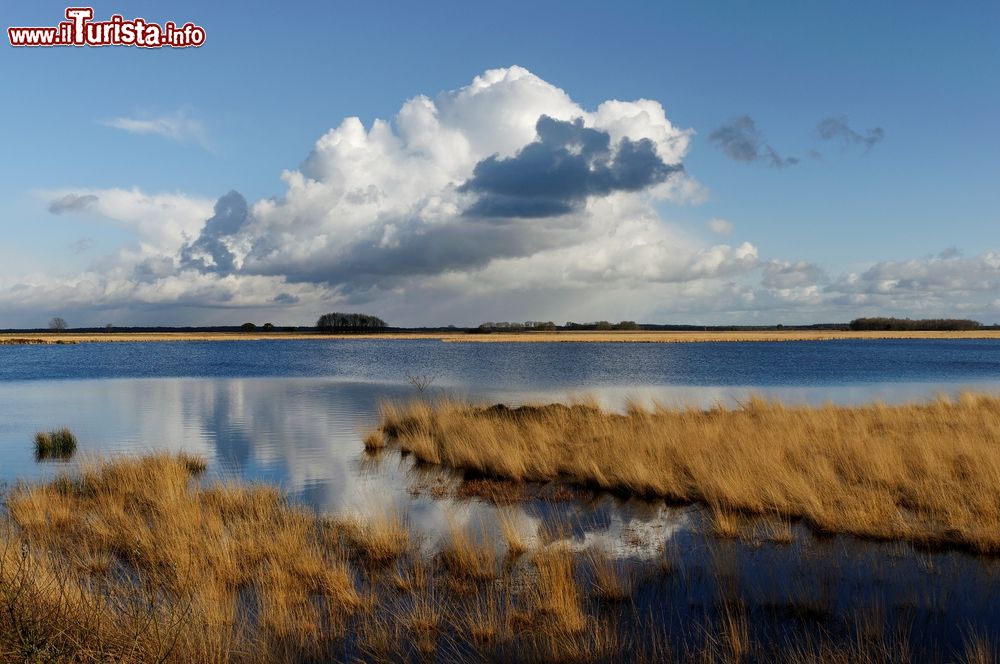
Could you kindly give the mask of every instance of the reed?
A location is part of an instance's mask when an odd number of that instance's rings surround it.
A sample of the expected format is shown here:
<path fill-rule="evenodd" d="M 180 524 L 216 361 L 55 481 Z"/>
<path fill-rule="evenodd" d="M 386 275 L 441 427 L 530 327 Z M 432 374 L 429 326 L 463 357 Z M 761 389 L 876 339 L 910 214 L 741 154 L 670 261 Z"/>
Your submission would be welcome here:
<path fill-rule="evenodd" d="M 970 393 L 926 403 L 891 406 L 878 403 L 858 406 L 792 406 L 755 397 L 735 409 L 718 406 L 708 409 L 632 406 L 624 413 L 607 412 L 588 402 L 510 408 L 500 405 L 487 407 L 447 400 L 381 404 L 381 428 L 419 460 L 483 476 L 522 482 L 561 482 L 576 486 L 706 505 L 714 528 L 723 536 L 737 536 L 736 515 L 742 513 L 803 520 L 817 531 L 967 548 L 984 553 L 1000 553 L 1000 398 Z"/>

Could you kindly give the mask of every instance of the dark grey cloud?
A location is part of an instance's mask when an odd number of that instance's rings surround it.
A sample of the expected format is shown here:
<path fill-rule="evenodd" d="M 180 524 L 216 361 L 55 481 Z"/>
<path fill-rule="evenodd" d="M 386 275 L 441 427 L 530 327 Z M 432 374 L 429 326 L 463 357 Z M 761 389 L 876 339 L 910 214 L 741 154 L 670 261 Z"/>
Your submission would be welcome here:
<path fill-rule="evenodd" d="M 293 283 L 321 283 L 337 287 L 346 294 L 405 286 L 406 280 L 416 276 L 429 276 L 482 268 L 494 259 L 527 256 L 542 250 L 563 246 L 573 230 L 556 225 L 542 225 L 526 219 L 510 219 L 499 221 L 468 217 L 459 222 L 430 228 L 416 220 L 399 219 L 394 222 L 394 239 L 390 244 L 383 241 L 383 229 L 376 229 L 331 253 L 317 252 L 306 256 L 291 254 L 269 241 L 257 240 L 242 265 L 242 273 L 283 277 Z"/>
<path fill-rule="evenodd" d="M 575 210 L 590 196 L 602 196 L 618 191 L 636 192 L 662 182 L 683 168 L 680 164 L 668 165 L 657 155 L 654 144 L 648 139 L 634 141 L 625 137 L 613 151 L 608 132 L 584 127 L 582 118 L 572 122 L 558 120 L 542 115 L 536 123 L 537 140 L 525 146 L 513 157 L 502 159 L 495 155 L 481 161 L 475 166 L 472 178 L 459 187 L 459 191 L 478 194 L 478 198 L 465 212 L 466 216 L 537 218 L 558 216 Z"/>
<path fill-rule="evenodd" d="M 62 214 L 68 212 L 79 212 L 84 210 L 98 201 L 98 197 L 91 194 L 84 195 L 71 193 L 50 201 L 48 208 L 49 212 L 53 214 Z"/>
<path fill-rule="evenodd" d="M 299 297 L 292 294 L 286 292 L 282 292 L 275 296 L 271 301 L 276 304 L 288 305 L 292 305 L 298 303 L 301 299 Z"/>
<path fill-rule="evenodd" d="M 235 234 L 250 218 L 248 205 L 244 197 L 236 191 L 231 191 L 218 199 L 214 207 L 214 215 L 208 219 L 198 238 L 181 249 L 181 267 L 194 267 L 202 271 L 228 274 L 234 271 L 234 256 L 222 239 Z"/>
<path fill-rule="evenodd" d="M 882 127 L 876 127 L 868 130 L 862 134 L 851 128 L 846 115 L 825 118 L 817 126 L 817 134 L 824 140 L 832 140 L 841 142 L 845 146 L 862 145 L 867 152 L 884 138 L 885 133 Z"/>
<path fill-rule="evenodd" d="M 141 283 L 152 283 L 173 273 L 175 269 L 175 262 L 173 258 L 166 256 L 154 256 L 141 261 L 133 267 L 132 275 L 133 279 Z"/>
<path fill-rule="evenodd" d="M 776 168 L 782 168 L 798 164 L 800 159 L 793 157 L 783 157 L 770 145 L 766 143 L 754 120 L 748 115 L 742 115 L 726 125 L 718 127 L 709 135 L 708 140 L 721 150 L 725 155 L 734 160 L 749 163 L 761 163 Z"/>

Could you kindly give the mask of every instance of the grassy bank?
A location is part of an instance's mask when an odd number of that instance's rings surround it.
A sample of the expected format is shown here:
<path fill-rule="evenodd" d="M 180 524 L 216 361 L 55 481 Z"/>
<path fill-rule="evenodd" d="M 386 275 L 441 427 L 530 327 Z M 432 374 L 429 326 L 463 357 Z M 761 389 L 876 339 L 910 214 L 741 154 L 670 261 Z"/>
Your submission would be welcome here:
<path fill-rule="evenodd" d="M 794 407 L 754 398 L 740 408 L 682 409 L 630 406 L 624 414 L 606 412 L 592 404 L 509 407 L 485 407 L 449 401 L 381 405 L 382 430 L 421 461 L 514 481 L 559 481 L 581 486 L 706 505 L 721 524 L 735 511 L 803 519 L 817 531 L 969 548 L 982 553 L 1000 553 L 1000 398 L 967 393 L 954 402 L 943 399 L 927 404 L 888 406 L 879 404 L 854 407 Z"/>
<path fill-rule="evenodd" d="M 477 334 L 460 332 L 451 333 L 429 332 L 394 332 L 363 334 L 326 335 L 313 332 L 237 332 L 81 333 L 69 332 L 0 334 L 0 345 L 62 344 L 97 342 L 227 341 L 294 340 L 325 340 L 330 341 L 368 339 L 407 340 L 435 340 L 454 343 L 550 343 L 557 342 L 592 343 L 665 343 L 823 341 L 854 339 L 882 340 L 889 339 L 1000 339 L 1000 329 L 969 331 L 829 331 L 807 330 L 745 331 L 572 331 Z"/>
<path fill-rule="evenodd" d="M 531 550 L 510 531 L 506 544 L 483 538 L 481 530 L 455 523 L 434 553 L 421 546 L 426 534 L 411 532 L 405 520 L 394 514 L 369 519 L 325 518 L 290 504 L 272 486 L 200 483 L 195 476 L 205 467 L 196 457 L 160 455 L 96 463 L 47 483 L 17 486 L 9 492 L 0 529 L 0 661 L 93 662 L 513 661 L 528 662 L 630 661 L 637 662 L 899 662 L 913 660 L 905 638 L 869 615 L 830 631 L 791 631 L 781 639 L 754 639 L 752 611 L 739 598 L 726 598 L 679 634 L 669 634 L 660 616 L 629 608 L 636 587 L 683 582 L 666 541 L 661 559 L 639 573 L 595 548 L 579 554 L 562 545 L 557 531 Z M 947 661 L 989 661 L 994 654 L 990 640 L 970 632 L 962 651 Z M 805 616 L 810 603 L 788 605 Z"/>

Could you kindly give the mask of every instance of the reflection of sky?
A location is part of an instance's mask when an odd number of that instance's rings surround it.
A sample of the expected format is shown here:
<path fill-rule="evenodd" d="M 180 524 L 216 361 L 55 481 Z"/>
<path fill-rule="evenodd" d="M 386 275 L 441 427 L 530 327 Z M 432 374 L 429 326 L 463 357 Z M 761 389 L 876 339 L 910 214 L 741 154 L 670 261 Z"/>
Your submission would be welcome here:
<path fill-rule="evenodd" d="M 53 466 L 38 467 L 34 462 L 31 441 L 34 431 L 67 425 L 80 436 L 80 455 L 183 449 L 208 456 L 216 473 L 277 483 L 310 504 L 324 510 L 358 509 L 406 493 L 406 464 L 388 461 L 369 468 L 362 461 L 360 437 L 374 423 L 379 400 L 411 398 L 415 393 L 406 383 L 385 381 L 355 382 L 331 378 L 121 379 L 0 382 L 0 482 L 45 475 Z M 868 383 L 851 385 L 772 387 L 645 385 L 599 385 L 585 390 L 531 386 L 490 388 L 434 384 L 427 393 L 432 396 L 452 395 L 490 402 L 552 401 L 592 395 L 609 408 L 620 408 L 629 397 L 644 402 L 706 406 L 718 402 L 733 404 L 755 393 L 798 403 L 856 403 L 877 399 L 892 402 L 927 399 L 941 392 L 950 393 L 978 385 L 958 383 Z"/>
<path fill-rule="evenodd" d="M 376 462 L 363 455 L 362 432 L 374 423 L 379 399 L 413 397 L 413 388 L 397 381 L 357 382 L 324 378 L 163 378 L 0 382 L 0 482 L 50 475 L 62 464 L 35 464 L 31 440 L 34 431 L 67 424 L 81 438 L 78 456 L 182 449 L 207 456 L 213 476 L 273 482 L 283 487 L 293 499 L 324 512 L 363 515 L 399 514 L 429 549 L 436 548 L 450 527 L 457 525 L 480 537 L 501 539 L 499 510 L 480 502 L 434 499 L 426 489 L 413 496 L 410 489 L 431 477 L 450 477 L 439 469 L 416 470 L 408 460 L 389 450 Z M 754 546 L 708 540 L 698 534 L 700 519 L 697 509 L 672 507 L 661 503 L 597 496 L 579 503 L 531 503 L 504 508 L 506 518 L 530 547 L 546 544 L 545 532 L 560 531 L 569 536 L 557 544 L 582 551 L 596 546 L 629 565 L 661 556 L 661 546 L 672 539 L 682 551 L 684 580 L 657 585 L 649 598 L 640 598 L 640 608 L 659 611 L 665 606 L 678 607 L 669 619 L 681 621 L 687 606 L 710 600 L 720 574 L 732 575 L 753 603 L 764 605 L 788 601 L 788 595 L 821 593 L 837 611 L 846 614 L 867 603 L 887 600 L 912 603 L 922 629 L 950 640 L 955 623 L 1000 628 L 991 604 L 1000 564 L 957 553 L 898 555 L 899 546 L 862 543 L 846 538 L 814 539 L 798 528 L 800 542 L 792 547 Z M 853 386 L 745 388 L 741 387 L 601 386 L 586 391 L 610 407 L 620 407 L 626 398 L 701 405 L 743 399 L 751 392 L 807 403 L 915 400 L 959 389 L 959 384 L 910 383 L 890 385 L 873 383 Z M 561 389 L 492 389 L 435 385 L 433 394 L 463 394 L 487 401 L 566 400 L 581 391 Z"/>
<path fill-rule="evenodd" d="M 377 403 L 382 399 L 406 399 L 416 394 L 409 385 L 384 380 L 359 382 L 330 378 L 132 378 L 48 381 L 35 380 L 0 383 L 0 482 L 50 475 L 60 464 L 35 464 L 31 441 L 33 431 L 67 425 L 81 438 L 78 458 L 95 455 L 181 449 L 205 455 L 215 476 L 270 482 L 281 486 L 295 499 L 323 512 L 380 513 L 392 511 L 405 516 L 415 528 L 436 532 L 453 523 L 466 523 L 499 533 L 494 510 L 477 502 L 457 505 L 422 494 L 414 497 L 409 490 L 416 481 L 409 461 L 389 452 L 376 464 L 362 454 L 361 436 L 375 422 Z M 610 408 L 620 408 L 627 398 L 671 404 L 709 405 L 716 402 L 733 403 L 755 393 L 805 403 L 913 400 L 959 389 L 960 385 L 917 383 L 892 384 L 870 383 L 858 385 L 745 388 L 741 387 L 654 385 L 638 386 L 598 385 L 588 390 L 536 387 L 487 389 L 479 387 L 434 384 L 428 395 L 457 395 L 485 401 L 515 402 L 565 400 L 589 393 Z M 612 551 L 619 547 L 623 530 L 657 532 L 651 541 L 661 541 L 685 519 L 674 510 L 627 507 L 609 498 L 583 509 L 575 505 L 539 504 L 515 511 L 513 518 L 528 541 L 535 539 L 544 523 L 571 524 L 575 545 L 585 546 L 598 542 Z"/>

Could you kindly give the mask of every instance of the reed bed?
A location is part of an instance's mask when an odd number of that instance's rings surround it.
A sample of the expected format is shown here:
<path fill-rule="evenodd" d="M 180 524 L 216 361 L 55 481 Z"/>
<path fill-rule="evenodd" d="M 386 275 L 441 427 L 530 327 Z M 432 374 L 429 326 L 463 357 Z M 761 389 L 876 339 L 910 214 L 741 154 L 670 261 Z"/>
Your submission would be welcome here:
<path fill-rule="evenodd" d="M 735 409 L 718 405 L 710 409 L 628 406 L 624 413 L 609 412 L 588 401 L 568 405 L 486 406 L 447 400 L 381 404 L 381 429 L 418 460 L 488 477 L 524 482 L 552 482 L 707 506 L 711 528 L 724 537 L 736 537 L 736 515 L 756 514 L 803 520 L 818 532 L 966 548 L 982 553 L 1000 553 L 1000 397 L 968 393 L 927 403 L 889 406 L 880 403 L 858 406 L 791 406 L 754 397 Z"/>
<path fill-rule="evenodd" d="M 637 578 L 599 548 L 578 554 L 558 539 L 530 550 L 516 541 L 501 561 L 501 544 L 474 527 L 454 522 L 437 553 L 423 551 L 405 518 L 390 512 L 374 518 L 324 517 L 294 506 L 273 486 L 207 482 L 196 477 L 205 467 L 193 456 L 158 455 L 94 462 L 46 483 L 17 485 L 7 493 L 0 519 L 0 661 L 91 662 L 192 662 L 243 663 L 322 661 L 549 662 L 903 662 L 901 640 L 887 626 L 873 625 L 860 637 L 835 638 L 820 630 L 813 639 L 755 640 L 748 608 L 730 600 L 682 635 L 669 635 L 655 615 L 644 616 L 629 605 Z M 996 649 L 988 636 L 970 632 L 964 654 L 968 661 L 989 661 Z"/>

